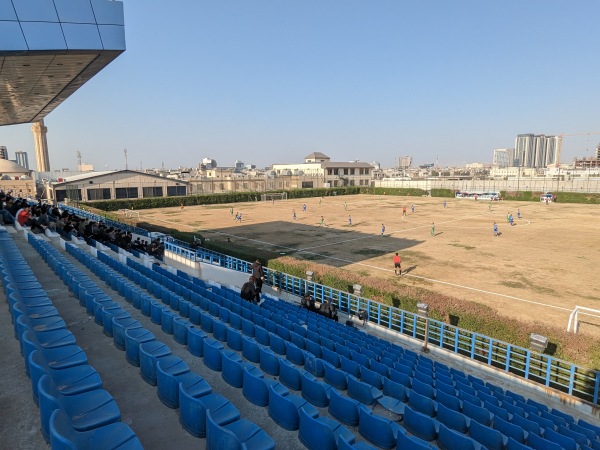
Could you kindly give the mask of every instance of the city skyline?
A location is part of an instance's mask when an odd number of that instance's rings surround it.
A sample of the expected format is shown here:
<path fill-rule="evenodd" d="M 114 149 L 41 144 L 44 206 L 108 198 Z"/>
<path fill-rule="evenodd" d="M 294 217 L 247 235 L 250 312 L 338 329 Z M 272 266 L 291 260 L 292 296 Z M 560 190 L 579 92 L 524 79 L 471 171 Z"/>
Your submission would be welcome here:
<path fill-rule="evenodd" d="M 262 3 L 152 2 L 125 1 L 127 51 L 46 118 L 51 169 L 77 166 L 77 151 L 99 170 L 125 167 L 124 149 L 128 148 L 129 168 L 196 166 L 206 157 L 215 157 L 220 165 L 232 166 L 236 159 L 262 167 L 277 163 L 295 163 L 313 151 L 325 152 L 334 160 L 378 161 L 384 167 L 392 167 L 402 155 L 412 155 L 414 165 L 439 162 L 442 166 L 491 161 L 494 149 L 513 147 L 516 135 L 529 133 L 551 135 L 594 132 L 600 128 L 595 109 L 600 97 L 595 85 L 600 63 L 595 58 L 595 19 L 600 11 L 598 2 L 581 1 L 576 8 L 555 0 L 541 4 L 514 1 L 495 6 L 473 1 L 451 4 L 439 1 L 407 5 L 385 0 L 375 6 L 356 1 L 306 2 L 299 4 Z M 0 127 L 0 143 L 12 153 L 18 150 L 35 154 L 30 124 Z M 571 162 L 575 156 L 592 156 L 600 135 L 564 138 L 561 162 Z M 539 23 L 560 23 L 560 27 L 530 28 L 532 16 Z"/>

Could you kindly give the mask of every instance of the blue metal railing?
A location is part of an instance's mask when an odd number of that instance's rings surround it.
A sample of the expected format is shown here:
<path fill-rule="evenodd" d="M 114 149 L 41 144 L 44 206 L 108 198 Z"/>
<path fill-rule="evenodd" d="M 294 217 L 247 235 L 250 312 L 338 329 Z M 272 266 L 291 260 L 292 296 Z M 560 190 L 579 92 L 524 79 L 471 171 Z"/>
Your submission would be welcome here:
<path fill-rule="evenodd" d="M 426 321 L 428 321 L 427 345 L 433 345 L 568 394 L 580 398 L 598 405 L 600 388 L 600 372 L 570 363 L 548 355 L 542 354 L 432 319 L 427 319 L 417 314 L 284 273 L 265 268 L 265 283 L 295 295 L 308 292 L 319 302 L 327 298 L 331 299 L 341 311 L 351 315 L 358 315 L 359 311 L 366 311 L 366 320 L 399 333 L 424 341 L 425 337 Z M 206 263 L 245 273 L 251 272 L 251 264 L 247 261 L 206 249 L 193 249 L 185 242 L 171 240 L 165 243 L 165 251 L 192 261 Z M 73 212 L 80 214 L 79 210 L 70 207 Z"/>

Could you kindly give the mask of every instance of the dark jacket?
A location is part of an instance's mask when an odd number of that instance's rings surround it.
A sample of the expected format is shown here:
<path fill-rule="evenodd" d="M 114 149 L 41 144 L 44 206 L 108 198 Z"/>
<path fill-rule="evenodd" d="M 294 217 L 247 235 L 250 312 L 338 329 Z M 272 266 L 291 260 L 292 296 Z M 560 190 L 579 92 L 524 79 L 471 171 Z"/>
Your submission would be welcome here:
<path fill-rule="evenodd" d="M 252 282 L 248 281 L 242 287 L 240 295 L 241 298 L 247 300 L 253 300 L 256 296 L 256 290 L 254 285 Z"/>
<path fill-rule="evenodd" d="M 261 263 L 259 262 L 254 262 L 251 267 L 252 267 L 252 276 L 253 276 L 255 280 L 261 279 L 264 275 L 263 267 Z"/>

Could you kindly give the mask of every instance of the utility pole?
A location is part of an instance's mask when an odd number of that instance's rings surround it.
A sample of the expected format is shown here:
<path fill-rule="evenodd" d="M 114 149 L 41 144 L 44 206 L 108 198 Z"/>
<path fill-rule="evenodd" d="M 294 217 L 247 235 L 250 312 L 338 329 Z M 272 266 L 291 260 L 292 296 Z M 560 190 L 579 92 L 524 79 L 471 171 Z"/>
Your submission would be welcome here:
<path fill-rule="evenodd" d="M 127 150 L 125 147 L 124 151 L 125 161 L 125 170 L 128 170 L 128 161 Z"/>

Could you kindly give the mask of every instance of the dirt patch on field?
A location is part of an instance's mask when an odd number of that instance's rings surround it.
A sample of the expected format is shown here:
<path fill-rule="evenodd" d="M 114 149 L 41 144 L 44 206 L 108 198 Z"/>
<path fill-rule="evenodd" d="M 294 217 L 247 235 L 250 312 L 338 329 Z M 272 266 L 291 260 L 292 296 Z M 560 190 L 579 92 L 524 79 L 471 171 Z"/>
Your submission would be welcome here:
<path fill-rule="evenodd" d="M 597 230 L 600 206 L 526 203 L 510 201 L 493 202 L 446 198 L 447 208 L 443 207 L 443 199 L 357 195 L 353 196 L 318 198 L 212 206 L 199 206 L 139 211 L 142 221 L 186 231 L 198 231 L 211 240 L 255 249 L 258 257 L 265 251 L 352 270 L 357 274 L 393 278 L 392 257 L 396 251 L 403 257 L 403 267 L 416 266 L 401 282 L 407 285 L 421 286 L 458 299 L 475 301 L 489 306 L 506 316 L 566 328 L 569 314 L 576 305 L 600 309 L 600 298 L 597 293 L 597 271 L 600 261 L 600 234 Z M 515 225 L 507 224 L 507 213 L 513 213 Z M 498 224 L 501 236 L 494 237 L 493 222 Z M 235 221 L 236 212 L 242 213 L 242 222 Z M 407 205 L 407 216 L 402 216 L 403 205 Z M 517 220 L 518 208 L 522 218 Z M 593 330 L 599 327 L 587 325 Z"/>

